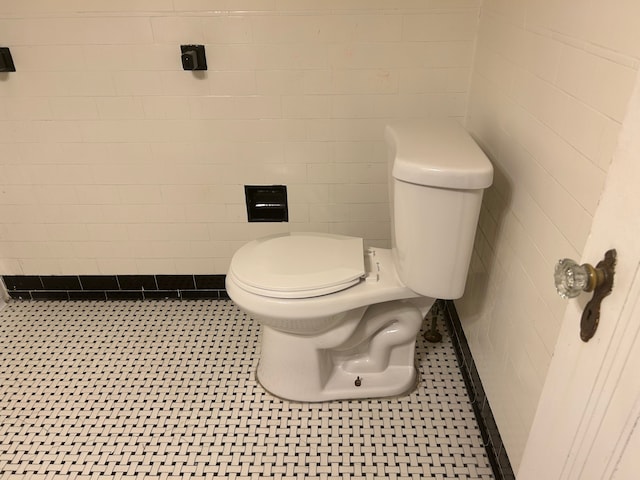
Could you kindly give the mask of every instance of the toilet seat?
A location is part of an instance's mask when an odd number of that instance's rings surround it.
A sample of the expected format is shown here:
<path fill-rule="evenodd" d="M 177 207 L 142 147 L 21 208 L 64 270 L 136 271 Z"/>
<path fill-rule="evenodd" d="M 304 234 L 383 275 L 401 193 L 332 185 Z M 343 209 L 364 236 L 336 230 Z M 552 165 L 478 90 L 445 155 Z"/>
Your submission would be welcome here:
<path fill-rule="evenodd" d="M 301 232 L 275 235 L 255 240 L 244 245 L 233 256 L 229 271 L 235 282 L 244 290 L 262 296 L 285 299 L 310 298 L 340 291 L 357 284 L 365 273 L 363 242 L 361 238 L 330 234 Z"/>

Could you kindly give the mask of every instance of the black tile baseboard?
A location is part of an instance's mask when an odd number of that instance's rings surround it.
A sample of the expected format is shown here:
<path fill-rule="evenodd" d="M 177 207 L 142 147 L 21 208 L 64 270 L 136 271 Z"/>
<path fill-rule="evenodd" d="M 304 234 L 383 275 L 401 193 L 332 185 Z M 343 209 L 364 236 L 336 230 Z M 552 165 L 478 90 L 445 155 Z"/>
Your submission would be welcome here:
<path fill-rule="evenodd" d="M 97 290 L 101 291 L 114 290 L 120 290 L 116 275 L 84 275 L 79 277 L 80 282 L 83 290 Z"/>
<path fill-rule="evenodd" d="M 78 276 L 40 276 L 43 286 L 43 290 L 64 290 L 68 291 L 73 290 L 83 290 Z"/>
<path fill-rule="evenodd" d="M 464 381 L 480 428 L 484 443 L 496 480 L 515 480 L 515 476 L 509 460 L 480 378 L 453 301 L 443 301 L 438 301 L 444 312 L 445 322 L 449 330 L 452 341 L 458 360 Z"/>
<path fill-rule="evenodd" d="M 156 277 L 153 275 L 118 275 L 117 277 L 120 289 L 125 290 L 131 290 L 135 291 L 142 290 L 157 290 L 158 288 L 156 281 Z"/>
<path fill-rule="evenodd" d="M 10 297 L 14 299 L 33 300 L 134 300 L 157 299 L 228 299 L 225 287 L 225 275 L 80 275 L 40 276 L 1 276 Z"/>

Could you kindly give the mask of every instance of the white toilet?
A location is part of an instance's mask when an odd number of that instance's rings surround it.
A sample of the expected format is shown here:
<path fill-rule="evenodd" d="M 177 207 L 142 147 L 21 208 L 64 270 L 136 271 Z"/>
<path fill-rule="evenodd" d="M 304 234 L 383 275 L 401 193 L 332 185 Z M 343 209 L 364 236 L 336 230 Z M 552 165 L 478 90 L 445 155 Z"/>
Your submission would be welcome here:
<path fill-rule="evenodd" d="M 385 135 L 389 153 L 392 249 L 363 248 L 363 239 L 322 233 L 294 233 L 270 236 L 247 243 L 234 254 L 226 280 L 227 293 L 234 302 L 262 325 L 262 341 L 257 377 L 264 388 L 276 396 L 296 401 L 318 401 L 400 395 L 413 389 L 417 381 L 414 354 L 416 338 L 424 317 L 436 299 L 456 299 L 463 294 L 483 192 L 492 182 L 493 170 L 490 162 L 464 129 L 453 120 L 404 122 L 386 127 Z"/>

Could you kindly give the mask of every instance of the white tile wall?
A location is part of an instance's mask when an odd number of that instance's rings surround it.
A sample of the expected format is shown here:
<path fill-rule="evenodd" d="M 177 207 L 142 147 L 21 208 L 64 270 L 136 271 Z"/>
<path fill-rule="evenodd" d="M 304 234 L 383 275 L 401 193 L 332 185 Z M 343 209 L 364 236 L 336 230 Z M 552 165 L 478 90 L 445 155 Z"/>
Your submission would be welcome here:
<path fill-rule="evenodd" d="M 314 230 L 362 235 L 371 244 L 389 245 L 389 224 L 383 127 L 389 119 L 426 116 L 435 113 L 464 117 L 479 11 L 479 0 L 290 1 L 286 0 L 171 0 L 157 1 L 68 0 L 36 2 L 0 2 L 0 28 L 3 45 L 11 47 L 18 72 L 0 76 L 0 274 L 225 273 L 232 253 L 244 242 L 254 237 L 285 230 Z M 244 183 L 285 183 L 289 186 L 290 218 L 289 224 L 247 225 L 243 194 Z M 195 74 L 181 70 L 179 44 L 205 43 L 209 70 Z"/>
<path fill-rule="evenodd" d="M 564 256 L 580 259 L 615 146 L 640 59 L 637 2 L 592 0 L 588 2 L 519 0 L 514 2 L 487 0 L 483 3 L 469 102 L 468 126 L 493 160 L 496 171 L 494 186 L 486 193 L 466 297 L 457 303 L 468 338 L 514 470 L 518 467 L 555 344 L 566 303 L 555 294 L 552 275 L 555 262 Z"/>

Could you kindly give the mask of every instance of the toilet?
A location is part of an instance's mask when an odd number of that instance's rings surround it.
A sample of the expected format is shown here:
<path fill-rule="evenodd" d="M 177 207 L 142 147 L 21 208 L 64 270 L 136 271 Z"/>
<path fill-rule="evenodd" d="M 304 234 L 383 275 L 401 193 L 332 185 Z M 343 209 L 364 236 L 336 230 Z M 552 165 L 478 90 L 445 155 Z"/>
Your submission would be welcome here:
<path fill-rule="evenodd" d="M 415 342 L 424 318 L 436 299 L 456 299 L 463 295 L 484 188 L 490 186 L 494 175 L 491 163 L 463 127 L 452 119 L 403 122 L 387 126 L 385 132 L 389 164 L 389 188 L 391 211 L 391 248 L 365 247 L 362 238 L 323 233 L 294 232 L 263 237 L 245 244 L 234 254 L 226 279 L 227 292 L 237 306 L 262 325 L 262 338 L 257 380 L 269 393 L 288 400 L 314 402 L 333 400 L 395 396 L 410 392 L 416 387 Z"/>

